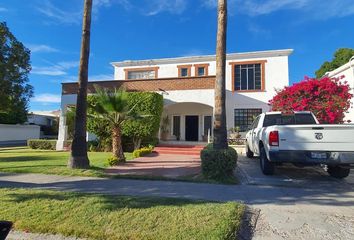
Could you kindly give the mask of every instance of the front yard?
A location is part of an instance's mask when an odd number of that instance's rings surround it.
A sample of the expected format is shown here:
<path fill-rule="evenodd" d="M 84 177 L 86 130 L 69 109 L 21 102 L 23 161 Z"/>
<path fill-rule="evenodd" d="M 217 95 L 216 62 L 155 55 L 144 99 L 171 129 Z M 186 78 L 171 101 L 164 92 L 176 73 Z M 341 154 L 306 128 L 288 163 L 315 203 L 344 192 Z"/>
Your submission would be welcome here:
<path fill-rule="evenodd" d="M 15 222 L 15 229 L 23 231 L 58 234 L 93 239 L 224 239 L 235 239 L 237 230 L 239 229 L 244 209 L 243 205 L 233 202 L 221 203 L 167 198 L 147 197 L 134 197 L 60 192 L 52 191 L 16 189 L 0 189 L 0 218 Z"/>
<path fill-rule="evenodd" d="M 94 176 L 95 177 L 104 177 L 107 175 L 103 172 L 107 166 L 107 158 L 113 154 L 106 152 L 88 152 L 89 156 L 91 168 L 86 170 L 74 169 L 68 169 L 67 164 L 70 152 L 59 152 L 47 150 L 35 150 L 24 147 L 19 147 L 15 148 L 0 148 L 0 172 L 29 173 L 55 174 L 60 175 Z M 125 153 L 127 160 L 132 160 L 132 153 Z"/>

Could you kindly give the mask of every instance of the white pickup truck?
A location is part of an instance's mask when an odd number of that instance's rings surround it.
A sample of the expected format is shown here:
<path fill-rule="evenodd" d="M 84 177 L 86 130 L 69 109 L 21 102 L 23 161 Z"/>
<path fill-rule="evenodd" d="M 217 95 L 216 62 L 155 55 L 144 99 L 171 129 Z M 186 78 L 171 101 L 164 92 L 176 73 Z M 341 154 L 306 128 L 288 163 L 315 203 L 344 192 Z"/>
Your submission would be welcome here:
<path fill-rule="evenodd" d="M 332 176 L 338 178 L 344 178 L 348 176 L 350 172 L 350 168 L 354 165 L 354 125 L 348 124 L 319 124 L 315 116 L 310 112 L 295 112 L 291 114 L 283 114 L 280 112 L 263 113 L 256 118 L 246 136 L 246 153 L 247 157 L 252 158 L 254 154 L 259 155 L 261 169 L 264 175 L 273 175 L 275 165 L 283 163 L 292 163 L 296 166 L 321 165 L 326 165 L 328 173 Z"/>

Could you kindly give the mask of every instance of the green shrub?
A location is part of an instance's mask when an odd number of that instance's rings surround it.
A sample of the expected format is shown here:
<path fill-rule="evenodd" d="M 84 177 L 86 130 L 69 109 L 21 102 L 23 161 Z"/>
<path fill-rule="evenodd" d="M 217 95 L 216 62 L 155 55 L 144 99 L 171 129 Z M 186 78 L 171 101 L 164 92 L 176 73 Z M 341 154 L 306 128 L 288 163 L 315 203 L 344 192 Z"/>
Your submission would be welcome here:
<path fill-rule="evenodd" d="M 230 147 L 225 150 L 218 150 L 213 148 L 212 144 L 208 144 L 201 152 L 201 160 L 202 172 L 205 178 L 221 181 L 228 179 L 233 176 L 233 173 L 235 169 L 237 164 L 237 160 L 238 156 L 236 150 Z"/>
<path fill-rule="evenodd" d="M 98 140 L 92 140 L 94 141 L 89 141 L 87 142 L 88 150 L 88 151 L 93 152 L 99 152 L 103 151 Z"/>
<path fill-rule="evenodd" d="M 154 146 L 148 146 L 150 147 L 146 147 L 139 149 L 133 151 L 133 157 L 136 158 L 144 156 L 148 154 L 152 153 L 153 147 Z"/>
<path fill-rule="evenodd" d="M 134 150 L 134 143 L 141 139 L 141 146 L 146 146 L 150 144 L 155 145 L 158 143 L 157 137 L 163 106 L 163 98 L 159 93 L 145 92 L 128 92 L 128 105 L 132 108 L 135 104 L 134 111 L 147 117 L 137 120 L 129 120 L 124 123 L 122 127 L 122 132 L 123 136 L 122 141 L 124 151 L 131 152 Z M 107 119 L 101 119 L 88 117 L 87 122 L 87 128 L 89 132 L 93 133 L 98 137 L 102 150 L 107 151 L 111 151 L 112 141 L 112 132 Z M 97 102 L 96 95 L 89 95 L 87 99 L 89 104 L 93 105 Z M 70 117 L 70 113 L 75 111 L 68 112 L 66 117 L 71 119 L 68 124 L 68 129 L 73 129 L 74 117 Z M 88 109 L 89 116 L 95 114 L 92 110 Z"/>
<path fill-rule="evenodd" d="M 150 141 L 157 136 L 160 124 L 162 111 L 163 111 L 163 98 L 161 94 L 148 92 L 131 92 L 128 96 L 128 102 L 130 107 L 135 109 L 133 111 L 142 115 L 145 115 L 145 117 L 139 120 L 129 120 L 124 123 L 122 129 L 122 134 L 132 139 L 135 148 L 140 148 L 141 146 L 137 143 L 142 142 Z M 153 144 L 153 142 L 150 143 Z"/>
<path fill-rule="evenodd" d="M 71 149 L 72 141 L 73 140 L 68 140 L 64 141 L 64 147 Z"/>
<path fill-rule="evenodd" d="M 109 167 L 110 166 L 115 166 L 119 164 L 120 162 L 120 161 L 117 157 L 113 156 L 112 156 L 107 159 Z"/>
<path fill-rule="evenodd" d="M 57 140 L 53 140 L 37 139 L 29 139 L 27 142 L 28 147 L 32 148 L 33 149 L 53 150 L 56 150 L 56 144 Z"/>

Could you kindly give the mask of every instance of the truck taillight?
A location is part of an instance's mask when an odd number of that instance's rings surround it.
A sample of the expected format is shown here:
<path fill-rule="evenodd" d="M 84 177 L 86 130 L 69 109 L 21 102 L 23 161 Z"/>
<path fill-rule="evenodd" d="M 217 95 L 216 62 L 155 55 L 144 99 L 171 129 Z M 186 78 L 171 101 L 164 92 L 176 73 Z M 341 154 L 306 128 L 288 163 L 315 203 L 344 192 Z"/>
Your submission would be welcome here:
<path fill-rule="evenodd" d="M 271 131 L 269 134 L 269 145 L 272 146 L 279 146 L 279 135 L 278 131 Z"/>

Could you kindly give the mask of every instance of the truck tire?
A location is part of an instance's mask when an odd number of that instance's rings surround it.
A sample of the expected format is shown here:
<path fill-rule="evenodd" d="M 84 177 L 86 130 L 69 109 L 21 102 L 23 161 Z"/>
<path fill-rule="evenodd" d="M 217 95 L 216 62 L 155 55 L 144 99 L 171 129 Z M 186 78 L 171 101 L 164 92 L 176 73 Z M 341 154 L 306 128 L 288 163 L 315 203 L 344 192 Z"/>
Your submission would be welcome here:
<path fill-rule="evenodd" d="M 350 167 L 348 166 L 340 166 L 336 165 L 338 166 L 328 166 L 327 171 L 331 177 L 338 178 L 340 179 L 344 178 L 348 176 L 350 172 Z"/>
<path fill-rule="evenodd" d="M 263 174 L 266 175 L 273 175 L 274 173 L 274 163 L 270 162 L 267 157 L 265 150 L 263 146 L 261 146 L 260 151 L 260 166 Z"/>
<path fill-rule="evenodd" d="M 247 158 L 253 158 L 254 157 L 254 153 L 250 150 L 248 145 L 246 142 L 246 154 Z"/>

